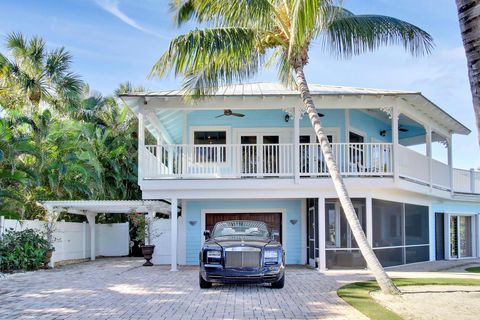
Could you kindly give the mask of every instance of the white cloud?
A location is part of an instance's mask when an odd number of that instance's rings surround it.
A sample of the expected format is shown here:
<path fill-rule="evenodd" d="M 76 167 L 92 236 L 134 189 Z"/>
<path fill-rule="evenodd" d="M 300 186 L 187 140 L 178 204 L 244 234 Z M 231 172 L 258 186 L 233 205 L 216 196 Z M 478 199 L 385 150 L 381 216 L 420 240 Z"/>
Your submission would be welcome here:
<path fill-rule="evenodd" d="M 116 17 L 125 23 L 136 29 L 148 34 L 164 39 L 168 39 L 168 38 L 139 24 L 134 20 L 128 16 L 119 9 L 119 4 L 118 0 L 94 0 L 94 2 L 104 10 L 109 13 Z"/>

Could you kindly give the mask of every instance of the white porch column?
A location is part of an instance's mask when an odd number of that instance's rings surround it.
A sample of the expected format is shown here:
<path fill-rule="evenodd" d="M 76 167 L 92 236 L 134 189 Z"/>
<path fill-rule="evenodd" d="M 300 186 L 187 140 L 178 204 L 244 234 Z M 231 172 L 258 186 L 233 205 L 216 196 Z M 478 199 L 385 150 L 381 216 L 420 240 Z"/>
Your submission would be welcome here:
<path fill-rule="evenodd" d="M 449 176 L 449 184 L 452 195 L 454 192 L 453 163 L 453 154 L 452 143 L 453 139 L 451 134 L 447 140 L 448 145 L 447 148 L 448 156 Z"/>
<path fill-rule="evenodd" d="M 432 166 L 432 131 L 430 127 L 429 126 L 425 126 L 426 136 L 426 155 L 428 159 L 428 181 L 430 189 L 432 188 L 432 179 L 433 175 Z"/>
<path fill-rule="evenodd" d="M 372 197 L 367 195 L 366 200 L 366 233 L 368 242 L 373 249 L 373 222 L 372 203 Z"/>
<path fill-rule="evenodd" d="M 95 260 L 96 256 L 96 240 L 95 230 L 96 232 L 95 223 L 95 218 L 97 214 L 96 213 L 88 212 L 86 215 L 89 225 L 90 229 L 90 257 L 92 261 Z"/>
<path fill-rule="evenodd" d="M 320 271 L 326 271 L 326 250 L 325 237 L 326 239 L 325 230 L 325 219 L 326 215 L 325 210 L 325 197 L 319 197 L 318 200 L 318 228 L 319 250 L 319 266 L 318 266 Z"/>
<path fill-rule="evenodd" d="M 144 157 L 145 151 L 145 125 L 144 120 L 143 107 L 139 107 L 138 120 L 138 179 L 140 183 L 143 180 L 145 172 L 144 173 L 145 168 L 143 167 L 145 155 Z"/>
<path fill-rule="evenodd" d="M 398 122 L 399 114 L 398 107 L 393 105 L 392 110 L 392 123 L 391 125 L 392 129 L 392 133 L 393 155 L 393 165 L 394 181 L 397 182 L 399 178 L 399 165 L 398 146 L 399 142 L 398 127 Z"/>
<path fill-rule="evenodd" d="M 294 135 L 293 139 L 294 151 L 294 162 L 293 160 L 294 166 L 294 182 L 298 184 L 300 179 L 300 172 L 299 174 L 300 168 L 300 146 L 299 142 L 300 132 L 300 114 L 301 116 L 300 108 L 296 107 L 293 109 L 295 110 L 294 115 Z"/>
<path fill-rule="evenodd" d="M 169 270 L 173 272 L 177 271 L 177 237 L 178 239 L 177 232 L 177 224 L 178 220 L 177 213 L 178 215 L 177 205 L 178 199 L 176 198 L 172 198 L 171 201 L 171 212 L 170 216 L 171 220 L 171 270 Z"/>

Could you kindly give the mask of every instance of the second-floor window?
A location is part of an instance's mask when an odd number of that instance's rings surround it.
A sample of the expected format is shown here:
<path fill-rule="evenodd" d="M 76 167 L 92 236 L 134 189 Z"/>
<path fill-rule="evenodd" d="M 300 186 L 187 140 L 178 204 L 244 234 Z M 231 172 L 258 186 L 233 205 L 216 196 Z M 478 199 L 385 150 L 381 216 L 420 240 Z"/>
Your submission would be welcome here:
<path fill-rule="evenodd" d="M 200 163 L 207 163 L 218 162 L 222 163 L 226 162 L 226 147 L 221 145 L 226 145 L 226 131 L 194 131 L 195 157 L 195 162 Z"/>

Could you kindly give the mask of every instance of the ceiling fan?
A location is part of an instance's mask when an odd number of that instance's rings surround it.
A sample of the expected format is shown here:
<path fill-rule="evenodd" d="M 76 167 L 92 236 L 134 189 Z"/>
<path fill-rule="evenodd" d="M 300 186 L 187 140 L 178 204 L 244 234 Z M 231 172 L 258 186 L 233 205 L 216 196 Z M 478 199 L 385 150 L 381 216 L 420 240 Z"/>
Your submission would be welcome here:
<path fill-rule="evenodd" d="M 230 109 L 226 109 L 222 112 L 224 113 L 215 117 L 216 118 L 218 118 L 224 116 L 231 116 L 242 117 L 246 116 L 244 114 L 232 112 L 232 110 Z"/>

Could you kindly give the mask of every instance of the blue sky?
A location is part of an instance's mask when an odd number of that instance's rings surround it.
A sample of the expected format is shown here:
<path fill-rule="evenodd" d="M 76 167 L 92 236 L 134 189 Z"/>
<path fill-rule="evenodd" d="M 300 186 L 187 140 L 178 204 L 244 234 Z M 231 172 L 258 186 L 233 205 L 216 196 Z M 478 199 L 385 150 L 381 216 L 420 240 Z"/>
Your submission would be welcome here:
<path fill-rule="evenodd" d="M 153 90 L 179 87 L 179 80 L 171 79 L 150 81 L 145 78 L 154 62 L 168 46 L 169 39 L 187 30 L 190 26 L 178 30 L 173 24 L 167 0 L 33 0 L 11 1 L 1 0 L 0 5 L 0 38 L 13 31 L 19 31 L 28 36 L 38 35 L 46 39 L 49 47 L 65 46 L 74 56 L 73 68 L 91 88 L 108 95 L 122 82 L 127 80 Z M 324 53 L 318 45 L 313 45 L 306 73 L 309 81 L 314 83 L 420 91 L 472 130 L 469 136 L 455 136 L 454 141 L 454 163 L 456 167 L 468 168 L 480 166 L 480 159 L 476 136 L 465 58 L 458 25 L 454 0 L 404 0 L 400 1 L 384 0 L 345 0 L 345 6 L 356 13 L 383 14 L 406 20 L 424 29 L 434 37 L 436 48 L 432 55 L 421 58 L 412 58 L 400 48 L 392 47 L 348 60 L 339 60 Z M 256 77 L 255 81 L 275 81 L 275 72 L 267 71 Z M 440 148 L 436 146 L 434 153 L 440 156 Z M 0 48 L 4 51 L 3 43 Z"/>

